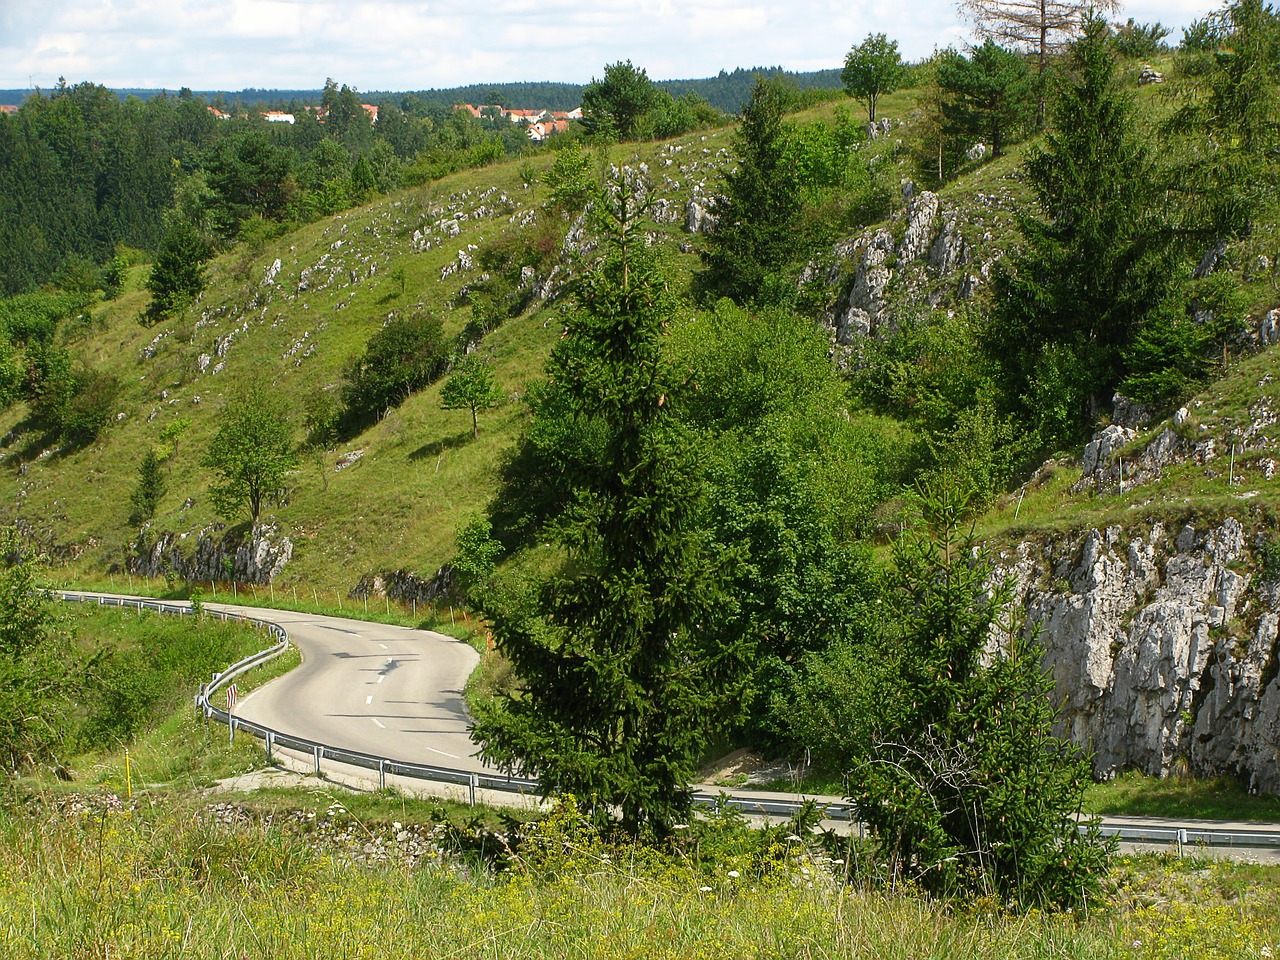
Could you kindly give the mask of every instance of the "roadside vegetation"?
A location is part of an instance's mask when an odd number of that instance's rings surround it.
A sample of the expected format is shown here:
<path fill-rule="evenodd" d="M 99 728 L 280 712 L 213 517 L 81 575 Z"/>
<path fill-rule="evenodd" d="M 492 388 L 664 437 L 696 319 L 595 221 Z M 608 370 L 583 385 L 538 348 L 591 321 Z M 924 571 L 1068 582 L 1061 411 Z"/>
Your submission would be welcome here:
<path fill-rule="evenodd" d="M 141 797 L 128 804 L 111 796 L 37 795 L 6 803 L 0 813 L 0 871 L 6 886 L 0 902 L 0 947 L 15 960 L 92 956 L 212 958 L 379 957 L 539 958 L 579 954 L 592 957 L 854 956 L 872 958 L 1044 958 L 1260 960 L 1280 949 L 1280 895 L 1270 867 L 1151 856 L 1123 861 L 1107 880 L 1111 901 L 1082 915 L 1033 913 L 1009 916 L 988 900 L 949 910 L 916 896 L 848 886 L 828 858 L 773 831 L 768 840 L 709 823 L 666 851 L 603 842 L 564 811 L 538 823 L 512 853 L 496 832 L 459 829 L 444 817 L 402 812 L 391 797 L 376 812 L 322 792 L 294 801 L 278 793 L 266 799 Z M 504 869 L 486 865 L 496 851 Z"/>

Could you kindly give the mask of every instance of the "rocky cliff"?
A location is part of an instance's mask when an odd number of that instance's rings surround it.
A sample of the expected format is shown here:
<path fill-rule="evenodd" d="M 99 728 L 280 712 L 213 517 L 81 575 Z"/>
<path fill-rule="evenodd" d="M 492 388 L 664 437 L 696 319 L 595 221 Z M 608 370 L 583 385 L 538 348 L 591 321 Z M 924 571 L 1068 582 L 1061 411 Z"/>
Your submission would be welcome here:
<path fill-rule="evenodd" d="M 246 534 L 225 532 L 220 522 L 195 534 L 153 533 L 145 527 L 131 544 L 126 566 L 130 572 L 153 577 L 173 574 L 187 581 L 233 581 L 241 583 L 267 584 L 277 579 L 292 556 L 293 543 L 275 524 L 259 524 Z"/>
<path fill-rule="evenodd" d="M 1280 571 L 1270 570 L 1268 540 L 1231 516 L 1216 521 L 1168 528 L 1158 522 L 1140 531 L 1114 527 L 1024 542 L 1002 555 L 1003 568 L 1012 576 L 1030 628 L 1037 626 L 1062 704 L 1062 733 L 1095 752 L 1095 774 L 1103 777 L 1131 767 L 1157 776 L 1185 770 L 1198 775 L 1231 774 L 1258 791 L 1280 793 L 1280 652 L 1277 641 L 1280 622 Z"/>

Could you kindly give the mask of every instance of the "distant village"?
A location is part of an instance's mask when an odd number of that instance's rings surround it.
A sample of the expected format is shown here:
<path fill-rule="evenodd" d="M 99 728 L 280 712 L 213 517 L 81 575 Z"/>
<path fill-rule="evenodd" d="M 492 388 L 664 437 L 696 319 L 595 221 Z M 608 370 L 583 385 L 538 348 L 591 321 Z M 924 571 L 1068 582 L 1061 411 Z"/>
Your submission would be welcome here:
<path fill-rule="evenodd" d="M 513 123 L 527 126 L 527 135 L 531 140 L 540 141 L 553 134 L 565 132 L 571 120 L 582 119 L 582 112 L 580 107 L 565 111 L 507 109 L 499 105 L 475 105 L 464 103 L 453 104 L 455 110 L 465 110 L 477 118 L 503 117 Z"/>
<path fill-rule="evenodd" d="M 500 105 L 474 105 L 466 103 L 453 104 L 454 109 L 468 112 L 477 119 L 505 119 L 512 123 L 526 127 L 526 132 L 530 140 L 538 143 L 550 135 L 567 132 L 569 121 L 582 118 L 581 107 L 568 111 L 557 111 L 533 109 L 507 109 Z M 262 111 L 259 116 L 267 122 L 295 124 L 298 120 L 295 114 L 277 110 Z M 379 111 L 378 105 L 361 104 L 373 124 L 377 123 Z M 327 113 L 326 107 L 306 107 L 308 113 L 323 121 Z M 219 119 L 231 119 L 232 114 L 210 106 L 209 111 Z"/>

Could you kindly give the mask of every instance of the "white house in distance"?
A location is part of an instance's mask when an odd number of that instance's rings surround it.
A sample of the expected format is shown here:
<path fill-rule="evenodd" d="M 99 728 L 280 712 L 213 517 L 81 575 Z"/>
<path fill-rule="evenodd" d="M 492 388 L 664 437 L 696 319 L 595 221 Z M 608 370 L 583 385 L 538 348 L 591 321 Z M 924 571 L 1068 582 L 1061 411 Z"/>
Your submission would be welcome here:
<path fill-rule="evenodd" d="M 581 119 L 582 115 L 581 107 L 577 107 L 569 111 L 553 111 L 537 109 L 507 109 L 499 105 L 475 105 L 464 103 L 456 103 L 453 109 L 466 111 L 478 119 L 485 116 L 499 115 L 513 123 L 526 126 L 529 138 L 537 143 L 553 133 L 562 133 L 566 131 L 570 120 Z"/>

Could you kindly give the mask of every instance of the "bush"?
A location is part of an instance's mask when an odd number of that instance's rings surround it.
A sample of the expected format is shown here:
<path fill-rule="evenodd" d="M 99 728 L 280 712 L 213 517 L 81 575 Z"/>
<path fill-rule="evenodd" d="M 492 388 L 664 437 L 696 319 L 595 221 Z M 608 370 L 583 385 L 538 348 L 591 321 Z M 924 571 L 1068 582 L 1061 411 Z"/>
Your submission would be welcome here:
<path fill-rule="evenodd" d="M 447 363 L 448 354 L 441 321 L 431 314 L 419 311 L 409 317 L 392 319 L 368 341 L 364 354 L 348 363 L 344 371 L 345 382 L 342 393 L 348 426 L 356 428 L 374 421 L 443 374 Z"/>
<path fill-rule="evenodd" d="M 77 372 L 74 382 L 74 392 L 62 415 L 58 427 L 63 438 L 75 442 L 87 442 L 96 438 L 104 427 L 112 420 L 116 412 L 117 402 L 123 389 L 123 383 L 116 375 L 84 366 Z"/>

